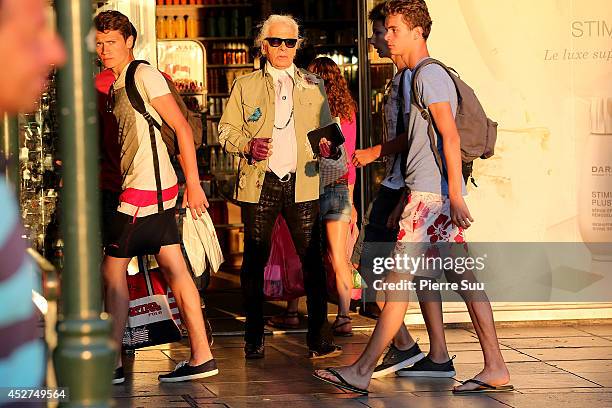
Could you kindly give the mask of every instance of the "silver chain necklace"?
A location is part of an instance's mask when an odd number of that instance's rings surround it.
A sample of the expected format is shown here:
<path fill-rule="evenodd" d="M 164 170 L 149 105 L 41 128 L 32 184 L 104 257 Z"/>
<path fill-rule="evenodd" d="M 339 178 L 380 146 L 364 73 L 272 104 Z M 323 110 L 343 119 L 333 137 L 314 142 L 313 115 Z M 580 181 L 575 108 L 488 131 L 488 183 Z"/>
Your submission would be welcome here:
<path fill-rule="evenodd" d="M 291 114 L 290 115 L 286 123 L 283 127 L 277 127 L 276 124 L 274 124 L 274 128 L 278 130 L 282 130 L 286 128 L 288 128 L 287 127 L 291 121 L 293 117 L 294 111 L 294 107 L 292 106 Z"/>

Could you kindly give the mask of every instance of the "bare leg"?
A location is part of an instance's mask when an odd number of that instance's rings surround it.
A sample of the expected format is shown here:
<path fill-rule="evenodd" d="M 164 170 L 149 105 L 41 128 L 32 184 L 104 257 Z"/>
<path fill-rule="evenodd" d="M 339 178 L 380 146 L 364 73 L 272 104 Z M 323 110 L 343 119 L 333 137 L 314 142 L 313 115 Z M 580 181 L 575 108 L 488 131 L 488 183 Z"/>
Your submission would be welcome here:
<path fill-rule="evenodd" d="M 405 324 L 403 324 L 403 317 L 402 319 L 402 323 L 392 340 L 394 346 L 400 350 L 407 350 L 412 347 L 415 343 L 415 341 L 411 335 Z M 385 306 L 385 302 L 377 298 L 377 304 L 382 311 Z"/>
<path fill-rule="evenodd" d="M 484 369 L 474 377 L 479 380 L 491 385 L 496 386 L 507 384 L 510 380 L 510 376 L 501 353 L 495 327 L 492 309 L 487 297 L 483 292 L 457 291 L 466 303 L 468 310 L 482 349 L 484 358 Z M 469 383 L 454 388 L 457 390 L 468 390 L 478 388 L 477 384 Z M 465 272 L 461 278 L 472 282 L 477 282 L 472 272 Z M 446 273 L 447 279 L 451 283 L 451 279 L 458 280 L 456 273 Z"/>
<path fill-rule="evenodd" d="M 183 320 L 188 331 L 191 349 L 191 357 L 189 361 L 189 365 L 196 366 L 212 359 L 212 355 L 207 341 L 201 307 L 199 294 L 195 285 L 189 273 L 186 265 L 179 244 L 163 246 L 156 258 L 156 259 L 165 278 L 173 293 Z"/>
<path fill-rule="evenodd" d="M 440 292 L 438 291 L 425 292 L 417 290 L 417 296 L 421 297 L 428 300 L 419 302 L 420 307 L 428 333 L 430 344 L 430 349 L 428 354 L 431 360 L 437 363 L 442 363 L 449 360 L 449 356 L 445 336 L 444 329 L 442 308 Z M 407 350 L 416 343 L 406 326 L 403 323 L 397 333 L 392 340 L 395 347 L 401 350 Z M 382 310 L 384 307 L 385 303 L 381 301 L 376 302 Z"/>
<path fill-rule="evenodd" d="M 122 367 L 121 354 L 122 341 L 127 321 L 129 304 L 129 295 L 126 274 L 130 258 L 115 258 L 108 255 L 104 257 L 101 268 L 105 286 L 105 308 L 112 318 L 112 338 L 118 350 L 116 367 Z"/>
<path fill-rule="evenodd" d="M 287 301 L 287 312 L 290 313 L 296 313 L 298 312 L 299 298 L 295 298 L 297 299 L 294 299 Z"/>
<path fill-rule="evenodd" d="M 297 327 L 299 324 L 298 307 L 299 309 L 299 298 L 295 298 L 287 301 L 286 311 L 281 314 L 274 316 L 269 319 L 268 323 L 275 327 L 284 328 L 288 328 Z"/>
<path fill-rule="evenodd" d="M 436 363 L 443 363 L 449 360 L 449 356 L 445 337 L 443 320 L 442 303 L 441 296 L 439 291 L 417 290 L 417 295 L 419 299 L 419 304 L 427 330 L 430 343 L 430 347 L 428 355 L 430 359 Z M 420 282 L 416 279 L 417 289 Z"/>
<path fill-rule="evenodd" d="M 349 223 L 347 222 L 335 220 L 327 220 L 325 223 L 327 238 L 329 248 L 328 255 L 331 261 L 332 267 L 335 273 L 336 281 L 336 285 L 339 297 L 339 304 L 338 306 L 340 315 L 348 315 L 349 311 L 352 283 L 351 270 L 348 263 L 346 246 L 347 242 Z"/>
<path fill-rule="evenodd" d="M 404 315 L 408 306 L 408 291 L 395 291 L 386 293 L 387 302 L 385 304 L 372 335 L 364 351 L 356 362 L 349 366 L 335 368 L 337 372 L 350 384 L 360 388 L 367 388 L 371 380 L 371 377 L 379 358 L 391 340 L 403 324 Z M 387 277 L 386 282 L 400 282 L 402 278 L 409 279 L 405 274 L 390 273 Z M 338 380 L 330 373 L 324 370 L 317 370 L 316 373 L 320 376 L 337 382 Z"/>

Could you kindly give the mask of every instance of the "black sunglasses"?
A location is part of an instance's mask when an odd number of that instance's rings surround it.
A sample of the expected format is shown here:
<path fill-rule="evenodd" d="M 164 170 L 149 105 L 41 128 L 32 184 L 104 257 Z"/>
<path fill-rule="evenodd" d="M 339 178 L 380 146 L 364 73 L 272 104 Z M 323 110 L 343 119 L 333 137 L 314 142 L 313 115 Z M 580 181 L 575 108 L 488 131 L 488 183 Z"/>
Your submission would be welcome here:
<path fill-rule="evenodd" d="M 270 46 L 277 48 L 275 47 L 280 47 L 283 42 L 284 42 L 287 48 L 293 48 L 297 45 L 298 39 L 292 38 L 286 38 L 286 39 L 275 37 L 269 37 L 264 39 L 269 43 Z"/>

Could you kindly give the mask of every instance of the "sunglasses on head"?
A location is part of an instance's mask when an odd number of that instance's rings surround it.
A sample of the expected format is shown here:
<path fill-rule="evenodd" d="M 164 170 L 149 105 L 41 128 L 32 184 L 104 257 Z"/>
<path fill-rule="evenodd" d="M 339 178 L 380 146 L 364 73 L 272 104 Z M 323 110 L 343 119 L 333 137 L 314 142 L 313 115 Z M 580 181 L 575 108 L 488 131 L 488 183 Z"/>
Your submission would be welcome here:
<path fill-rule="evenodd" d="M 275 37 L 269 37 L 264 39 L 269 43 L 270 46 L 277 48 L 275 47 L 280 47 L 283 42 L 284 42 L 287 48 L 293 48 L 297 45 L 298 39 L 292 38 L 284 38 L 286 39 Z"/>

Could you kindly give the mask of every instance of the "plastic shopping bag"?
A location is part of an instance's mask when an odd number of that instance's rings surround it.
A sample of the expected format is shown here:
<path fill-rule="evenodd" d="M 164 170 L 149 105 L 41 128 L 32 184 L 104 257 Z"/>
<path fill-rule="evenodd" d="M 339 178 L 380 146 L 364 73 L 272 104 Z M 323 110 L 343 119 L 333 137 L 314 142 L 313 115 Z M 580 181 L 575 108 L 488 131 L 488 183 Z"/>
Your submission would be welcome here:
<path fill-rule="evenodd" d="M 267 300 L 291 300 L 305 295 L 302 266 L 294 245 L 286 223 L 283 217 L 279 215 L 273 228 L 271 242 L 271 249 L 269 259 L 264 271 L 264 294 Z"/>

